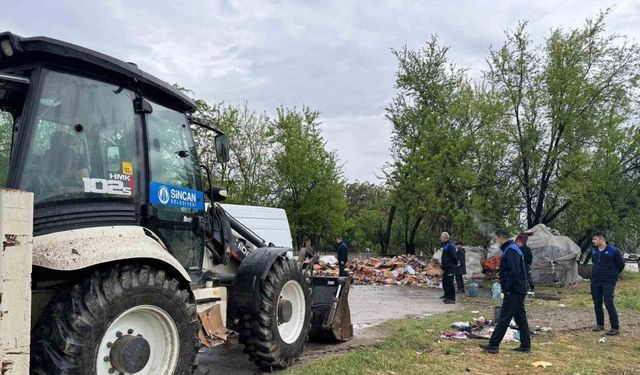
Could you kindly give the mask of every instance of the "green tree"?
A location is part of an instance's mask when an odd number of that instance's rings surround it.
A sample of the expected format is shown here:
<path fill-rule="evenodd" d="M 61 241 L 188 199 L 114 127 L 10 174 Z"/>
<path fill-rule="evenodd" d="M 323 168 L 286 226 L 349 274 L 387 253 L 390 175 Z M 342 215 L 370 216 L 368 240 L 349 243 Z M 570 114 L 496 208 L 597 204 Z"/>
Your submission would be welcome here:
<path fill-rule="evenodd" d="M 464 71 L 451 64 L 447 57 L 448 48 L 441 46 L 434 36 L 422 50 L 415 51 L 405 48 L 394 53 L 399 63 L 396 81 L 397 95 L 387 109 L 387 116 L 393 124 L 392 153 L 394 160 L 388 168 L 388 183 L 393 189 L 393 200 L 400 214 L 404 247 L 409 252 L 414 251 L 421 227 L 425 228 L 422 245 L 428 248 L 437 246 L 438 233 L 443 230 L 450 231 L 458 239 L 473 240 L 486 237 L 486 231 L 474 222 L 476 215 L 485 218 L 489 212 L 500 212 L 506 200 L 494 198 L 496 192 L 505 193 L 509 191 L 508 178 L 496 172 L 496 164 L 504 154 L 505 138 L 491 131 L 501 119 L 500 104 L 490 90 L 472 85 Z M 504 221 L 503 217 L 494 216 L 494 225 Z"/>
<path fill-rule="evenodd" d="M 310 240 L 313 247 L 327 247 L 332 245 L 332 237 L 344 230 L 346 203 L 342 171 L 335 153 L 325 150 L 325 142 L 321 134 L 318 119 L 319 113 L 304 106 L 302 110 L 279 108 L 276 116 L 272 121 L 274 131 L 272 140 L 274 147 L 273 169 L 276 175 L 274 198 L 278 207 L 284 208 L 287 212 L 296 248 L 300 248 L 304 241 Z"/>
<path fill-rule="evenodd" d="M 381 251 L 387 216 L 390 200 L 389 193 L 385 186 L 373 184 L 368 182 L 357 182 L 346 184 L 346 190 L 347 208 L 345 237 L 353 248 L 362 249 L 368 248 L 374 251 Z"/>
<path fill-rule="evenodd" d="M 521 23 L 515 31 L 507 34 L 507 41 L 501 49 L 491 52 L 489 78 L 502 97 L 507 108 L 509 118 L 503 129 L 511 141 L 506 168 L 518 179 L 520 192 L 524 205 L 524 217 L 527 228 L 539 223 L 551 223 L 581 196 L 579 185 L 584 184 L 586 167 L 594 163 L 599 140 L 621 127 L 629 117 L 630 107 L 635 100 L 639 58 L 637 46 L 628 44 L 621 36 L 605 34 L 605 12 L 587 22 L 584 26 L 566 31 L 560 28 L 553 31 L 543 46 L 535 47 L 526 31 L 526 22 Z M 598 174 L 590 170 L 589 175 Z"/>
<path fill-rule="evenodd" d="M 273 186 L 274 180 L 272 167 L 273 149 L 270 139 L 273 131 L 271 122 L 265 114 L 260 114 L 248 108 L 246 103 L 242 108 L 221 103 L 210 104 L 202 100 L 197 100 L 198 114 L 202 119 L 217 126 L 227 137 L 229 141 L 230 161 L 224 164 L 217 163 L 214 136 L 211 131 L 196 127 L 195 138 L 199 150 L 200 160 L 214 172 L 214 183 L 226 187 L 229 193 L 228 202 L 247 205 L 273 205 Z"/>

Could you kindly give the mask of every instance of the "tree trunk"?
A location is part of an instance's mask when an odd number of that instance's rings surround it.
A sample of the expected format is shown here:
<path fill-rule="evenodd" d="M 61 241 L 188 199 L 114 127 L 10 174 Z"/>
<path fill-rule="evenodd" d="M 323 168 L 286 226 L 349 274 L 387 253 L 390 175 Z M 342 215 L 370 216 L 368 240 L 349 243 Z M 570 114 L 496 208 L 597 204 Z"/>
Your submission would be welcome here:
<path fill-rule="evenodd" d="M 381 244 L 381 253 L 386 256 L 389 246 L 392 227 L 396 210 L 396 206 L 392 205 L 389 210 L 387 223 L 386 230 L 383 234 Z"/>
<path fill-rule="evenodd" d="M 580 259 L 582 259 L 582 263 L 584 264 L 588 264 L 588 263 L 591 259 L 591 250 L 590 252 L 591 246 L 591 231 L 587 230 L 583 234 L 578 242 L 579 247 L 580 245 L 581 251 L 581 255 Z"/>
<path fill-rule="evenodd" d="M 422 214 L 418 214 L 415 221 L 410 234 L 409 240 L 406 246 L 406 254 L 409 255 L 415 255 L 415 239 L 418 229 L 423 218 Z"/>
<path fill-rule="evenodd" d="M 404 217 L 403 219 L 404 229 L 404 240 L 405 250 L 408 246 L 409 240 L 409 213 L 407 212 Z"/>

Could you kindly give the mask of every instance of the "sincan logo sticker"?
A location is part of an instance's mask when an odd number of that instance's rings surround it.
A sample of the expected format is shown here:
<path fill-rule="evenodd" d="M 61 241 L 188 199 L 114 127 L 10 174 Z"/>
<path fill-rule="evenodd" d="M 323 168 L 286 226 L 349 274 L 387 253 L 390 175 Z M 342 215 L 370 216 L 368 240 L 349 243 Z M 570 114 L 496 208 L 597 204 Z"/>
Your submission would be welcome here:
<path fill-rule="evenodd" d="M 200 211 L 204 210 L 204 196 L 203 192 L 189 189 L 164 183 L 155 182 L 151 181 L 149 188 L 149 200 L 151 204 L 199 210 Z"/>
<path fill-rule="evenodd" d="M 160 186 L 158 189 L 158 199 L 162 204 L 166 204 L 169 202 L 170 198 L 170 196 L 168 188 L 165 186 Z"/>

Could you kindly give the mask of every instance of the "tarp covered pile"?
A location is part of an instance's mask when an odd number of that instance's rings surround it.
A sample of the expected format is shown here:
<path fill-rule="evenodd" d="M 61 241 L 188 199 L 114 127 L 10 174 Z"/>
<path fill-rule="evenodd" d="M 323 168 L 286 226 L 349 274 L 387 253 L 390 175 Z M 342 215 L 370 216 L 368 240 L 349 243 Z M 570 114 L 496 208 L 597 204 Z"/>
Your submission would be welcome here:
<path fill-rule="evenodd" d="M 532 276 L 534 284 L 558 284 L 562 286 L 575 283 L 581 279 L 578 273 L 578 260 L 581 254 L 581 250 L 579 246 L 568 237 L 560 235 L 558 232 L 542 224 L 539 224 L 524 232 L 533 234 L 528 237 L 527 245 L 531 248 L 533 256 L 532 271 Z"/>
<path fill-rule="evenodd" d="M 391 258 L 387 257 L 359 259 L 352 259 L 347 264 L 347 269 L 353 278 L 354 284 L 387 285 L 410 285 L 415 286 L 438 287 L 441 280 L 442 271 L 438 262 L 429 262 L 414 256 L 406 256 L 402 255 Z M 330 258 L 322 257 L 318 263 L 314 267 L 315 275 L 338 276 L 338 267 L 337 262 L 329 262 Z"/>
<path fill-rule="evenodd" d="M 487 250 L 481 247 L 473 246 L 465 246 L 465 253 L 466 273 L 468 278 L 472 278 L 474 274 L 477 277 L 482 274 L 483 268 L 480 262 L 487 256 Z M 442 250 L 440 249 L 433 255 L 432 260 L 440 261 L 442 254 Z"/>

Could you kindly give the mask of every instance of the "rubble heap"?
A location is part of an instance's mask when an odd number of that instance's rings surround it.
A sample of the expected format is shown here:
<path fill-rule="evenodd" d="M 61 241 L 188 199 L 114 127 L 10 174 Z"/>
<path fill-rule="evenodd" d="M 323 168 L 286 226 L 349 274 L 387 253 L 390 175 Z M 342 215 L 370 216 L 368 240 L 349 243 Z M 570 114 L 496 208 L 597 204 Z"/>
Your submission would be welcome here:
<path fill-rule="evenodd" d="M 402 255 L 391 258 L 387 257 L 359 259 L 352 259 L 347 264 L 347 269 L 352 277 L 354 284 L 385 285 L 406 285 L 430 287 L 437 288 L 441 281 L 442 271 L 437 261 L 428 261 L 412 255 L 407 256 Z M 321 257 L 320 261 L 314 266 L 315 275 L 334 276 L 338 276 L 338 270 L 337 259 L 334 263 L 332 257 Z"/>

